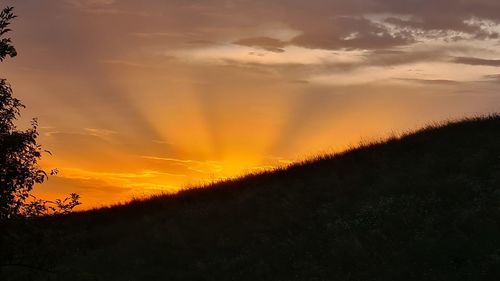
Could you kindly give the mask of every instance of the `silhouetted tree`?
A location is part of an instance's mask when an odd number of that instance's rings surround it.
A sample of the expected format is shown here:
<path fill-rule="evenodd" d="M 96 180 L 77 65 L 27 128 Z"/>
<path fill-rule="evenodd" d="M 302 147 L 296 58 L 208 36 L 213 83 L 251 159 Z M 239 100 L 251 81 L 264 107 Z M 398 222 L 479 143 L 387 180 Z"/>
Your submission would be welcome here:
<path fill-rule="evenodd" d="M 13 97 L 12 89 L 5 79 L 0 79 L 0 220 L 23 216 L 36 216 L 48 214 L 68 213 L 79 204 L 79 197 L 76 193 L 63 200 L 47 201 L 36 198 L 30 194 L 34 185 L 43 183 L 47 178 L 48 174 L 40 168 L 37 161 L 41 158 L 43 150 L 37 142 L 38 135 L 36 118 L 31 121 L 31 128 L 19 131 L 14 122 L 20 114 L 20 109 L 25 108 L 20 100 Z M 17 53 L 10 38 L 4 36 L 10 31 L 9 26 L 15 16 L 12 7 L 6 7 L 0 14 L 0 62 L 9 57 L 15 57 Z"/>

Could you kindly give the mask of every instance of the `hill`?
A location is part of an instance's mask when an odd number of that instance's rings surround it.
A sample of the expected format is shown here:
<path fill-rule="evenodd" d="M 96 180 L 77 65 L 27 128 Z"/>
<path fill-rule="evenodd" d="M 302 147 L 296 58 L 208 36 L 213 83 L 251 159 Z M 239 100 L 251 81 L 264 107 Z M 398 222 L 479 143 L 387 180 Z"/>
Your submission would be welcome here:
<path fill-rule="evenodd" d="M 169 196 L 161 196 L 120 206 L 56 217 L 3 225 L 0 258 L 0 280 L 353 280 L 497 280 L 500 276 L 500 116 L 495 115 L 428 127 L 413 133 L 298 164 L 282 170 L 253 175 Z"/>

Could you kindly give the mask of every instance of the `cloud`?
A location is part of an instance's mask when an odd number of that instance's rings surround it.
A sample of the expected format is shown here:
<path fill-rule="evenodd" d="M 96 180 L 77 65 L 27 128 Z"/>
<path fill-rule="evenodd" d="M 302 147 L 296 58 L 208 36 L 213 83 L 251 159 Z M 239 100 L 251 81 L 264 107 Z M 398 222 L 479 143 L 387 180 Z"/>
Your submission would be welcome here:
<path fill-rule="evenodd" d="M 41 128 L 43 135 L 47 137 L 51 137 L 63 139 L 74 138 L 82 139 L 83 138 L 87 138 L 90 140 L 94 140 L 96 138 L 102 141 L 110 141 L 112 137 L 116 136 L 118 132 L 111 130 L 106 129 L 86 128 L 82 131 L 76 132 L 65 132 L 57 130 L 56 128 L 51 127 L 49 128 Z"/>
<path fill-rule="evenodd" d="M 407 82 L 411 82 L 419 84 L 428 85 L 441 85 L 445 86 L 450 85 L 455 85 L 460 83 L 462 82 L 452 80 L 436 79 L 415 79 L 405 78 L 401 78 L 400 81 Z"/>
<path fill-rule="evenodd" d="M 66 2 L 75 6 L 80 7 L 93 7 L 106 6 L 114 4 L 117 1 L 115 0 L 66 0 Z"/>
<path fill-rule="evenodd" d="M 285 50 L 283 49 L 287 44 L 288 43 L 278 39 L 277 39 L 266 37 L 255 37 L 251 38 L 247 38 L 238 40 L 234 42 L 234 44 L 251 47 L 255 47 L 263 49 L 272 52 L 282 53 Z"/>
<path fill-rule="evenodd" d="M 159 161 L 164 162 L 169 165 L 178 165 L 183 166 L 187 168 L 187 170 L 205 174 L 213 174 L 221 171 L 223 166 L 222 162 L 216 161 L 204 161 L 185 159 L 168 158 L 164 157 L 148 156 L 141 156 L 141 158 L 154 161 Z"/>
<path fill-rule="evenodd" d="M 493 74 L 489 75 L 485 75 L 484 78 L 485 79 L 490 82 L 496 82 L 500 83 L 500 74 Z"/>
<path fill-rule="evenodd" d="M 114 6 L 121 11 L 130 12 L 147 13 L 153 24 L 139 24 L 144 30 L 137 30 L 138 33 L 169 34 L 187 37 L 185 42 L 215 41 L 228 39 L 246 46 L 261 47 L 268 50 L 281 51 L 285 42 L 308 48 L 340 49 L 345 48 L 371 50 L 413 44 L 418 38 L 448 35 L 459 40 L 464 35 L 476 38 L 498 38 L 498 22 L 500 18 L 497 12 L 500 8 L 499 2 L 495 0 L 443 0 L 439 1 L 429 0 L 410 1 L 390 0 L 340 0 L 336 1 L 312 0 L 307 2 L 295 0 L 284 2 L 276 0 L 264 1 L 241 0 L 237 1 L 216 0 L 200 1 L 165 1 L 157 0 L 141 1 L 140 6 L 134 0 L 67 0 L 77 6 L 99 8 Z M 288 40 L 268 34 L 269 26 L 277 23 L 298 33 Z"/>
<path fill-rule="evenodd" d="M 107 139 L 117 134 L 117 132 L 112 130 L 104 129 L 89 128 L 85 128 L 85 131 L 88 135 L 93 136 L 98 138 Z"/>
<path fill-rule="evenodd" d="M 120 9 L 116 8 L 118 1 L 116 0 L 65 0 L 71 7 L 77 8 L 75 10 L 86 13 L 96 16 L 100 15 L 105 16 L 113 16 L 126 15 L 133 16 L 131 15 L 138 16 L 146 16 L 146 14 L 138 12 L 134 10 L 128 10 Z"/>
<path fill-rule="evenodd" d="M 125 187 L 121 184 L 110 184 L 106 181 L 102 179 L 97 178 L 81 177 L 68 176 L 68 177 L 59 175 L 54 177 L 50 178 L 51 183 L 54 182 L 54 184 L 65 185 L 72 188 L 76 189 L 75 192 L 80 192 L 97 191 L 115 195 L 118 193 L 122 193 L 130 191 L 132 189 L 129 187 Z"/>
<path fill-rule="evenodd" d="M 331 49 L 382 49 L 407 45 L 415 41 L 409 33 L 401 32 L 391 33 L 389 29 L 385 26 L 374 22 L 362 16 L 338 16 L 336 17 L 317 20 L 315 24 L 304 26 L 303 33 L 292 40 L 292 43 L 301 46 L 310 48 Z"/>
<path fill-rule="evenodd" d="M 452 61 L 459 64 L 463 64 L 481 66 L 487 66 L 500 67 L 500 60 L 492 59 L 485 59 L 473 57 L 457 57 Z"/>

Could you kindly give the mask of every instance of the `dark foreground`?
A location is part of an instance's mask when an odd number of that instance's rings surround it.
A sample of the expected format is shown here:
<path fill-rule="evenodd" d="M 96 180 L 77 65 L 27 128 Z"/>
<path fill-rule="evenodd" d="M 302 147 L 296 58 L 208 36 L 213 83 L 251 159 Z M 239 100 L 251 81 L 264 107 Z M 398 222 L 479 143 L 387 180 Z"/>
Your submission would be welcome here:
<path fill-rule="evenodd" d="M 257 175 L 214 185 L 207 189 L 186 191 L 174 196 L 164 196 L 122 206 L 59 217 L 1 225 L 0 280 L 274 280 L 500 280 L 500 116 L 453 123 L 439 127 L 431 127 L 405 137 L 363 147 L 334 156 L 328 156 L 284 170 Z"/>

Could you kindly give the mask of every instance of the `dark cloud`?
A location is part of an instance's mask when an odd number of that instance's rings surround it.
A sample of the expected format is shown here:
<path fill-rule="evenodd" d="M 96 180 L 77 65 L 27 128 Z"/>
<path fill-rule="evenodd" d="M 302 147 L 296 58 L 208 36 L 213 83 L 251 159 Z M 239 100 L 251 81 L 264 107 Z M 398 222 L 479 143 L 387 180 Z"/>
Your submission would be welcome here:
<path fill-rule="evenodd" d="M 256 2 L 244 1 L 239 1 L 234 5 L 239 7 L 239 16 L 246 17 L 244 11 L 264 10 L 268 9 L 276 13 L 272 18 L 286 23 L 291 27 L 303 33 L 291 41 L 295 45 L 311 48 L 334 49 L 367 49 L 371 50 L 411 44 L 421 37 L 442 37 L 451 40 L 457 40 L 461 37 L 454 33 L 460 32 L 479 39 L 498 39 L 498 32 L 485 28 L 488 24 L 497 23 L 500 19 L 499 13 L 491 12 L 500 10 L 500 2 L 488 0 L 479 1 L 475 0 L 466 0 L 462 1 L 448 0 L 437 1 L 427 0 L 411 0 L 407 1 L 391 0 L 369 0 L 331 1 L 315 0 L 313 1 L 289 1 L 284 5 L 277 1 Z M 375 21 L 369 17 L 376 14 L 385 15 L 389 18 L 384 21 Z M 384 23 L 389 23 L 398 29 L 391 29 Z M 258 16 L 251 14 L 257 20 L 262 20 Z"/>
<path fill-rule="evenodd" d="M 396 79 L 400 81 L 412 82 L 424 85 L 436 85 L 451 86 L 456 85 L 462 83 L 454 80 L 433 79 L 403 79 L 399 78 L 401 79 Z"/>
<path fill-rule="evenodd" d="M 484 59 L 472 57 L 458 57 L 454 58 L 453 62 L 460 64 L 474 65 L 485 66 L 489 66 L 500 67 L 500 60 L 488 59 Z"/>
<path fill-rule="evenodd" d="M 431 48 L 427 50 L 415 51 L 394 51 L 384 52 L 384 50 L 374 52 L 367 55 L 365 60 L 357 66 L 391 66 L 407 64 L 420 62 L 437 61 L 445 61 L 449 59 L 447 53 L 451 51 L 446 48 Z"/>
<path fill-rule="evenodd" d="M 380 49 L 406 45 L 414 42 L 414 39 L 406 34 L 401 32 L 394 34 L 389 33 L 386 27 L 382 26 L 362 17 L 347 17 L 344 16 L 321 22 L 321 26 L 312 26 L 305 30 L 303 34 L 298 36 L 292 40 L 294 44 L 310 48 L 333 49 Z"/>
<path fill-rule="evenodd" d="M 493 74 L 491 75 L 487 75 L 483 77 L 490 82 L 496 82 L 500 83 L 500 74 Z"/>
<path fill-rule="evenodd" d="M 220 0 L 198 1 L 166 1 L 154 0 L 137 2 L 130 0 L 113 1 L 109 0 L 67 0 L 62 3 L 71 3 L 72 13 L 80 11 L 89 12 L 89 7 L 99 12 L 93 17 L 113 18 L 113 37 L 121 36 L 125 33 L 170 34 L 167 43 L 186 42 L 217 41 L 218 37 L 224 38 L 242 36 L 234 43 L 242 45 L 261 48 L 269 51 L 280 52 L 289 44 L 310 48 L 335 49 L 362 49 L 375 50 L 407 45 L 416 41 L 418 37 L 447 37 L 451 40 L 459 40 L 461 36 L 453 33 L 459 32 L 481 39 L 498 39 L 498 32 L 485 28 L 486 20 L 497 24 L 500 19 L 500 2 L 495 0 L 404 0 L 340 0 L 336 1 L 318 0 L 305 1 L 291 0 L 284 2 L 276 0 L 264 1 L 236 0 L 232 1 Z M 302 34 L 286 42 L 269 36 L 257 35 L 246 35 L 240 30 L 277 22 L 288 26 Z M 43 7 L 32 11 L 57 10 L 61 8 L 60 0 L 43 2 Z M 17 6 L 42 6 L 36 1 L 28 0 Z M 374 21 L 371 15 L 384 15 L 385 19 Z M 131 12 L 141 16 L 138 20 L 130 21 Z M 388 28 L 387 23 L 398 28 L 396 30 Z M 114 13 L 101 13 L 106 10 Z M 75 13 L 74 18 L 80 17 Z"/>

